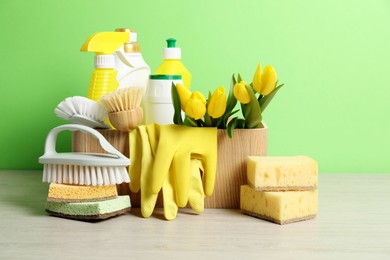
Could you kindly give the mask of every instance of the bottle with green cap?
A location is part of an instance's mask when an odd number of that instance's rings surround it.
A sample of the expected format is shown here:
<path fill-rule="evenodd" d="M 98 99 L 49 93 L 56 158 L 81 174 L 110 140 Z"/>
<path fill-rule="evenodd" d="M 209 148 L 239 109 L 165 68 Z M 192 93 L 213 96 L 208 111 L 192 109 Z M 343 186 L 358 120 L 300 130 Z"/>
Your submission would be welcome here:
<path fill-rule="evenodd" d="M 175 75 L 181 75 L 184 86 L 190 89 L 191 82 L 192 76 L 190 72 L 186 68 L 183 64 L 181 60 L 181 49 L 176 46 L 176 39 L 170 38 L 166 40 L 167 42 L 167 48 L 163 48 L 163 61 L 161 65 L 157 69 L 154 74 Z"/>
<path fill-rule="evenodd" d="M 163 125 L 166 124 L 173 124 L 174 110 L 173 104 L 171 96 L 171 90 L 172 84 L 182 83 L 182 79 L 181 75 L 154 74 L 149 76 L 149 81 L 145 98 L 145 123 L 147 124 L 158 123 Z"/>

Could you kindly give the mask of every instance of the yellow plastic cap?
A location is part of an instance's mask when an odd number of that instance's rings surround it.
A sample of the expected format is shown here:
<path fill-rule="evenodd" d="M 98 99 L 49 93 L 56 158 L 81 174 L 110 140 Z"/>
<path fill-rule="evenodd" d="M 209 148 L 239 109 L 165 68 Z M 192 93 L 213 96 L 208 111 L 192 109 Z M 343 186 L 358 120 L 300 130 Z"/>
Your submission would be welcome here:
<path fill-rule="evenodd" d="M 113 54 L 119 47 L 125 43 L 130 41 L 130 32 L 99 32 L 92 35 L 85 41 L 80 50 L 80 51 L 85 52 L 94 52 L 99 55 L 106 54 Z"/>

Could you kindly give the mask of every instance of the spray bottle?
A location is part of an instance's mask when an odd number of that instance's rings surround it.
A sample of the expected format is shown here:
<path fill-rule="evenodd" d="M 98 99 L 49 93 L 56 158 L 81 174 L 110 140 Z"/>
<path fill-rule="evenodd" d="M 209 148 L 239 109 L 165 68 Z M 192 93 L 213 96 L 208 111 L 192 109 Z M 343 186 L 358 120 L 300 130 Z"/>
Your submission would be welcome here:
<path fill-rule="evenodd" d="M 140 51 L 140 47 L 137 41 L 137 34 L 134 30 L 126 28 L 119 28 L 114 31 L 119 32 L 126 32 L 130 33 L 130 41 L 126 42 L 119 50 L 115 51 L 114 55 L 115 57 L 115 68 L 118 72 L 117 77 L 119 84 L 118 88 L 131 87 L 142 87 L 145 91 L 147 86 L 150 73 L 150 68 L 144 60 Z"/>
<path fill-rule="evenodd" d="M 116 78 L 118 72 L 114 70 L 115 62 L 114 52 L 118 50 L 123 45 L 130 40 L 130 32 L 99 32 L 90 36 L 81 47 L 80 51 L 85 52 L 95 52 L 96 54 L 94 60 L 95 71 L 93 71 L 88 92 L 88 98 L 97 101 L 104 95 L 115 90 L 119 84 Z M 128 66 L 132 66 L 130 63 Z"/>
<path fill-rule="evenodd" d="M 186 69 L 181 60 L 181 49 L 176 47 L 176 39 L 170 38 L 166 40 L 167 42 L 167 48 L 164 48 L 163 53 L 163 57 L 164 59 L 161 65 L 157 69 L 154 74 L 177 75 L 181 75 L 184 86 L 190 89 L 191 82 L 192 76 L 188 70 Z"/>

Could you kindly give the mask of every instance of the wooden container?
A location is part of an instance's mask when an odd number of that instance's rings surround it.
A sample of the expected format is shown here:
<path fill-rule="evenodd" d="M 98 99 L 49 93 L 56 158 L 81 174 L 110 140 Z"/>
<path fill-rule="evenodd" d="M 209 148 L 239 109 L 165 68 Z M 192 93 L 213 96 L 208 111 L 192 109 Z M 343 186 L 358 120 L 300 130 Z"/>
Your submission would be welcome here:
<path fill-rule="evenodd" d="M 233 133 L 233 138 L 229 138 L 227 135 L 226 130 L 218 130 L 218 147 L 217 172 L 215 186 L 213 196 L 205 198 L 205 207 L 212 208 L 227 208 L 240 209 L 240 186 L 246 184 L 247 184 L 246 169 L 247 163 L 247 157 L 251 155 L 267 155 L 267 128 L 258 128 L 256 129 L 236 129 Z"/>
<path fill-rule="evenodd" d="M 232 139 L 228 137 L 225 130 L 218 130 L 218 147 L 217 170 L 216 180 L 214 192 L 212 196 L 205 199 L 205 208 L 229 208 L 238 209 L 240 206 L 240 186 L 246 183 L 246 164 L 247 156 L 254 155 L 258 156 L 267 154 L 267 128 L 259 128 L 257 129 L 238 129 L 234 130 L 234 135 Z M 73 133 L 73 151 L 78 152 L 95 152 L 104 153 L 100 147 L 97 140 L 90 136 L 81 132 L 77 131 Z M 129 148 L 128 133 L 122 132 L 115 130 L 99 130 L 113 146 L 126 156 L 129 157 Z M 131 193 L 127 184 L 118 185 L 118 194 L 130 194 L 132 207 L 140 207 L 140 202 L 139 194 Z M 156 205 L 161 207 L 162 201 L 160 195 Z"/>

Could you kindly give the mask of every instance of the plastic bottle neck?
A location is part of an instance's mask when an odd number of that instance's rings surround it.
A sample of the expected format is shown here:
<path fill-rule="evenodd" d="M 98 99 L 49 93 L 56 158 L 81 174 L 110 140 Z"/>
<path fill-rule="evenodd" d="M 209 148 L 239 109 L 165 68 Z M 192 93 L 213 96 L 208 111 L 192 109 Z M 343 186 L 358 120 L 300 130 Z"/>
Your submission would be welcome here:
<path fill-rule="evenodd" d="M 181 61 L 181 59 L 170 59 L 166 58 L 163 60 L 168 61 Z"/>
<path fill-rule="evenodd" d="M 115 58 L 113 54 L 108 54 L 104 55 L 95 55 L 94 60 L 94 64 L 95 68 L 111 69 L 114 68 L 115 64 Z"/>

